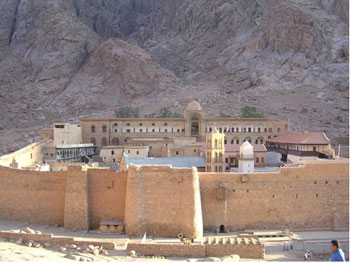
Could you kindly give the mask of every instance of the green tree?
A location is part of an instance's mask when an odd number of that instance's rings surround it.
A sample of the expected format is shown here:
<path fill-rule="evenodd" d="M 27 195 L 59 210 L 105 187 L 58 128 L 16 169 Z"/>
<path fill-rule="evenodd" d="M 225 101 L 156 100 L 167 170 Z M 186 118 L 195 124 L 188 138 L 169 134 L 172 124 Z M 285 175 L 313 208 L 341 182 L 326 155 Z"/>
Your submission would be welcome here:
<path fill-rule="evenodd" d="M 138 118 L 140 115 L 140 109 L 137 107 L 123 106 L 115 111 L 115 116 L 118 118 Z"/>
<path fill-rule="evenodd" d="M 229 114 L 225 114 L 227 113 L 220 112 L 219 117 L 222 118 L 230 118 L 233 117 Z"/>
<path fill-rule="evenodd" d="M 243 106 L 245 107 L 241 108 L 241 118 L 263 118 L 265 117 L 263 113 L 258 111 L 255 106 Z"/>
<path fill-rule="evenodd" d="M 183 117 L 182 115 L 176 112 L 172 112 L 169 108 L 170 107 L 164 107 L 160 109 L 160 113 L 159 118 L 179 118 Z"/>
<path fill-rule="evenodd" d="M 151 113 L 149 114 L 145 114 L 144 117 L 147 118 L 154 118 L 156 115 L 156 113 Z"/>
<path fill-rule="evenodd" d="M 168 118 L 172 116 L 172 113 L 168 107 L 164 107 L 160 109 L 160 113 L 159 117 L 162 118 Z"/>

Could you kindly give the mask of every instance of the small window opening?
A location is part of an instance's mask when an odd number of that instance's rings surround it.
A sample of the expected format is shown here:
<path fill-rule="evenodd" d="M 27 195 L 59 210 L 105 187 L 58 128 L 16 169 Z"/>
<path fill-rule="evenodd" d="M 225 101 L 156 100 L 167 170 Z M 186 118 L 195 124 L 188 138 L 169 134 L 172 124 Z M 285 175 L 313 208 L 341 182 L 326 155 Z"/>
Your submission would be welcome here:
<path fill-rule="evenodd" d="M 219 232 L 222 233 L 226 233 L 226 230 L 224 225 L 220 225 L 220 227 Z"/>

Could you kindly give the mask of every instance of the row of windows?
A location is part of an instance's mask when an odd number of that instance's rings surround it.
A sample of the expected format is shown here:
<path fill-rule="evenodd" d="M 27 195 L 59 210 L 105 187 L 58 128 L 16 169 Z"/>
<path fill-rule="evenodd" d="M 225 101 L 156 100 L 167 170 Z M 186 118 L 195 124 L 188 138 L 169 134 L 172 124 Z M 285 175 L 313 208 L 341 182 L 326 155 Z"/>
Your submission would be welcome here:
<path fill-rule="evenodd" d="M 220 127 L 218 129 L 220 133 L 226 133 L 243 132 L 262 132 L 262 130 L 260 127 L 256 128 L 246 127 L 233 127 L 229 128 L 225 127 L 224 128 Z M 272 132 L 272 128 L 264 128 L 264 129 L 265 134 L 268 130 L 268 132 Z M 206 128 L 206 131 L 210 133 L 213 129 L 212 127 L 208 127 L 210 128 Z M 279 132 L 282 130 L 279 128 L 277 128 L 277 132 Z"/>
<path fill-rule="evenodd" d="M 225 132 L 223 133 L 229 132 L 233 132 L 231 133 L 238 132 L 261 132 L 261 128 L 260 127 L 256 129 L 255 128 L 247 127 L 249 128 L 244 127 L 240 129 L 239 127 L 233 128 L 235 127 L 229 128 L 225 128 L 219 127 L 219 131 L 220 133 Z M 91 128 L 91 133 L 95 133 L 96 132 L 96 128 L 95 125 L 92 125 Z M 102 132 L 105 133 L 107 132 L 107 127 L 108 126 L 104 125 L 102 127 Z M 212 127 L 210 127 L 206 129 L 209 134 L 212 130 Z M 272 132 L 272 128 L 269 128 L 268 131 L 271 132 Z M 264 132 L 267 132 L 267 128 L 264 128 Z M 277 128 L 277 132 L 280 132 L 280 128 Z M 127 129 L 127 132 L 131 132 L 131 129 Z M 164 126 L 166 126 L 169 124 L 165 123 L 164 122 Z M 114 129 L 115 132 L 118 132 L 118 129 Z M 127 126 L 130 126 L 130 123 L 127 123 Z M 155 126 L 155 123 L 152 123 L 152 126 Z M 148 129 L 146 128 L 145 132 L 148 132 Z M 152 132 L 155 132 L 155 129 L 152 129 Z M 177 132 L 180 132 L 180 129 L 177 129 Z M 142 126 L 142 122 L 138 125 Z M 140 132 L 143 132 L 142 128 L 141 130 L 140 128 Z M 184 132 L 184 129 L 182 129 L 182 132 Z M 167 129 L 165 129 L 166 131 L 164 132 L 167 132 Z M 135 129 L 132 130 L 135 132 Z M 171 129 L 172 131 L 173 133 L 173 129 Z"/>
<path fill-rule="evenodd" d="M 264 144 L 264 140 L 263 138 L 259 138 L 255 140 L 255 144 Z M 238 139 L 233 139 L 229 142 L 232 144 L 240 144 L 240 140 Z M 250 138 L 246 138 L 241 142 L 249 141 L 247 142 L 252 143 L 252 139 Z M 225 144 L 229 143 L 228 142 L 225 138 L 224 143 Z"/>
<path fill-rule="evenodd" d="M 114 123 L 114 126 L 118 126 L 118 123 Z M 143 123 L 139 123 L 139 126 L 143 126 Z M 168 123 L 164 123 L 164 126 L 168 126 Z M 130 126 L 130 123 L 125 124 L 128 126 Z M 152 123 L 152 126 L 155 126 L 155 123 Z"/>
<path fill-rule="evenodd" d="M 138 130 L 138 132 L 135 128 L 133 129 L 126 129 L 127 134 L 128 133 L 139 132 L 141 133 L 144 132 L 148 133 L 146 132 L 159 132 L 159 133 L 163 132 L 167 133 L 168 132 L 184 132 L 184 129 L 175 128 L 167 129 L 162 130 L 161 128 L 154 129 L 150 129 L 146 128 L 145 130 L 141 129 Z M 117 128 L 116 130 L 115 128 L 115 132 L 118 132 Z"/>
<path fill-rule="evenodd" d="M 177 128 L 165 129 L 162 131 L 162 129 L 161 128 L 157 128 L 149 129 L 147 128 L 143 130 L 144 129 L 139 129 L 138 131 L 134 128 L 132 129 L 126 129 L 126 132 L 130 133 L 132 132 L 167 132 L 184 132 L 184 129 Z M 91 133 L 95 133 L 96 132 L 96 128 L 93 124 L 93 126 L 91 126 Z M 107 132 L 107 126 L 103 125 L 105 126 L 102 126 L 102 132 L 105 133 Z M 115 127 L 114 132 L 118 132 L 118 128 L 117 130 Z"/>

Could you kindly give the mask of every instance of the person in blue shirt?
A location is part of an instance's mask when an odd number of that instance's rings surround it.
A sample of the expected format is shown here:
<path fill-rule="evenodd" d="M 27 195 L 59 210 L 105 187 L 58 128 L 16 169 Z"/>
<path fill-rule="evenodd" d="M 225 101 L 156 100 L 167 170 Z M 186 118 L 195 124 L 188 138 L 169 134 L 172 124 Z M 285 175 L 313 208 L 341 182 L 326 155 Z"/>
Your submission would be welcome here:
<path fill-rule="evenodd" d="M 331 247 L 332 255 L 330 259 L 330 261 L 336 261 L 345 262 L 345 255 L 340 246 L 339 242 L 336 240 L 332 240 L 331 243 Z"/>

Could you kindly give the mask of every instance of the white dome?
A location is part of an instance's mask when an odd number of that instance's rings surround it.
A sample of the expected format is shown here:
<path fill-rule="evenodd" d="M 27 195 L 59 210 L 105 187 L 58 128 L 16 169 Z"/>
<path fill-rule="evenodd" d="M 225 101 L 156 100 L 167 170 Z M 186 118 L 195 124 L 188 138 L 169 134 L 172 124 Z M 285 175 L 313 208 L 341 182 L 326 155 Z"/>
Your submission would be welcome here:
<path fill-rule="evenodd" d="M 202 109 L 201 105 L 196 101 L 191 101 L 188 105 L 186 109 L 186 110 L 195 111 L 201 111 Z"/>
<path fill-rule="evenodd" d="M 253 150 L 253 146 L 247 141 L 245 141 L 240 147 L 240 153 L 244 155 L 252 155 L 254 151 Z"/>

